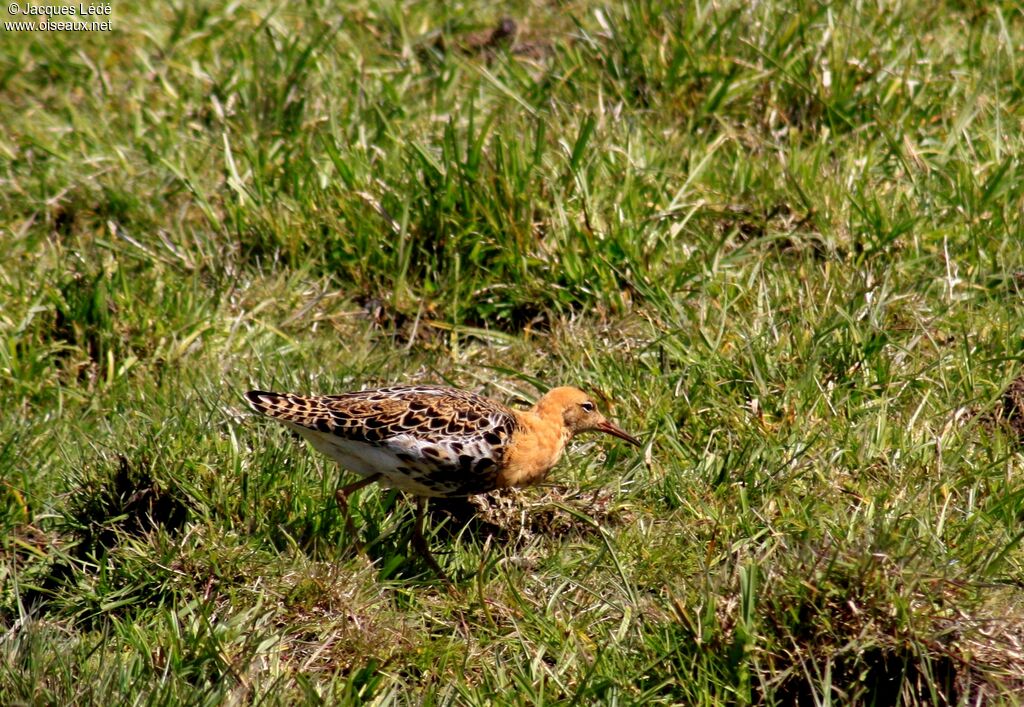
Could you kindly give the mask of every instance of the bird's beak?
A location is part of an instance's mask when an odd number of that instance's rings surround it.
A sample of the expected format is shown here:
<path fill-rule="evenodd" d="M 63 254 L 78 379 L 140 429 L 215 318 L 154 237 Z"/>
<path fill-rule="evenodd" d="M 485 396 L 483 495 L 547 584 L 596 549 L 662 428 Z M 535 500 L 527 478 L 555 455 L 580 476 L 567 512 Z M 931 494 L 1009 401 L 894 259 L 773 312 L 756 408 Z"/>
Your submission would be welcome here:
<path fill-rule="evenodd" d="M 608 421 L 604 421 L 596 426 L 597 430 L 619 438 L 636 446 L 642 446 L 641 442 L 637 439 L 612 423 Z"/>

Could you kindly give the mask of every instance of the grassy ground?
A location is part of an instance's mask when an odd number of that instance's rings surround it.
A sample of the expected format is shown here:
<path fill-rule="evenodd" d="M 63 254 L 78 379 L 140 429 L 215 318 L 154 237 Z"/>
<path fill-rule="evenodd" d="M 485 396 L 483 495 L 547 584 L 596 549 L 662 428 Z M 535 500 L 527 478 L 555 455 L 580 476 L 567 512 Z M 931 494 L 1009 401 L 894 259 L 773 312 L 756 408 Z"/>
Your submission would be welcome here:
<path fill-rule="evenodd" d="M 434 703 L 806 704 L 1017 703 L 1024 688 L 1024 463 L 1016 430 L 991 416 L 1024 353 L 1022 60 L 1024 17 L 1015 3 L 626 2 L 510 3 L 500 10 L 519 25 L 515 37 L 489 36 L 503 15 L 490 4 L 356 2 L 343 9 L 315 0 L 305 3 L 114 3 L 110 33 L 0 32 L 0 619 L 0 702 L 7 704 Z M 450 594 L 408 550 L 410 505 L 385 490 L 361 491 L 356 516 L 374 563 L 353 553 L 333 500 L 340 470 L 246 409 L 239 394 L 250 387 L 333 393 L 392 382 L 446 382 L 521 404 L 559 382 L 587 387 L 647 446 L 639 452 L 609 439 L 581 439 L 544 487 L 482 503 L 475 519 L 457 507 L 434 513 L 432 545 L 461 590 Z"/>

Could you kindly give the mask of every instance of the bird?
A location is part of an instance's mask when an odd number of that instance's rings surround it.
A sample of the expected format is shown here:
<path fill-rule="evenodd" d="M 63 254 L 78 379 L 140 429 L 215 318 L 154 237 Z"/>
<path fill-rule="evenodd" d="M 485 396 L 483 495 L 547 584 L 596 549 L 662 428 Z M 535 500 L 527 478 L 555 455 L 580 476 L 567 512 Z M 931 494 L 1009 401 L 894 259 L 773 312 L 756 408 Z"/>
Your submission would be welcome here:
<path fill-rule="evenodd" d="M 605 418 L 589 395 L 573 386 L 551 388 L 529 410 L 516 410 L 478 394 L 454 388 L 431 385 L 400 385 L 333 395 L 314 396 L 253 390 L 244 394 L 252 409 L 281 423 L 306 439 L 313 448 L 361 478 L 336 490 L 336 500 L 352 541 L 359 542 L 349 511 L 349 497 L 355 491 L 376 481 L 383 487 L 402 490 L 416 497 L 416 517 L 410 542 L 438 575 L 448 579 L 431 553 L 422 531 L 428 499 L 472 496 L 503 488 L 528 486 L 542 481 L 560 460 L 568 442 L 579 433 L 594 431 L 607 434 L 639 447 L 642 442 Z"/>

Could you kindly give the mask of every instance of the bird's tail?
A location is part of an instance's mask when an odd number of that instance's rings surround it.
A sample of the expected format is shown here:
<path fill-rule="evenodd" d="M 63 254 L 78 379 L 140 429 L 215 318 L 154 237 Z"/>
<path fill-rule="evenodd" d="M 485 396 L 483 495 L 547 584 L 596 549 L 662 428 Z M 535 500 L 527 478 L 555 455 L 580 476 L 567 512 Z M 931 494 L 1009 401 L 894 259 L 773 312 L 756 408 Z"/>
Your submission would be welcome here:
<path fill-rule="evenodd" d="M 292 394 L 254 390 L 245 393 L 245 397 L 252 408 L 259 413 L 286 423 L 290 423 L 301 427 L 317 429 L 317 420 L 323 417 L 322 405 L 318 399 Z"/>

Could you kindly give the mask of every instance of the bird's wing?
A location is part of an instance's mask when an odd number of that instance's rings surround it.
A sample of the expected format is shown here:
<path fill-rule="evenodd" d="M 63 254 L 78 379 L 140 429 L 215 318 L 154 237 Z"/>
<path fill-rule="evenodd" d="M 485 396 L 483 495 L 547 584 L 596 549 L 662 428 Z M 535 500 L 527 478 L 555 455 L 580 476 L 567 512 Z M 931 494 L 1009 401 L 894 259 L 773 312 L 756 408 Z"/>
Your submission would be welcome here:
<path fill-rule="evenodd" d="M 245 395 L 254 409 L 296 429 L 384 449 L 393 454 L 400 464 L 397 471 L 430 480 L 442 495 L 467 495 L 492 489 L 507 446 L 518 425 L 515 413 L 501 404 L 478 395 L 450 388 L 429 386 L 402 386 L 335 395 L 310 397 L 253 390 Z"/>
<path fill-rule="evenodd" d="M 330 416 L 334 434 L 350 439 L 372 443 L 379 443 L 395 437 L 407 435 L 428 442 L 439 442 L 448 439 L 479 436 L 488 443 L 498 445 L 502 431 L 510 436 L 517 423 L 515 414 L 503 405 L 482 396 L 451 388 L 428 386 L 402 386 L 316 398 Z"/>

